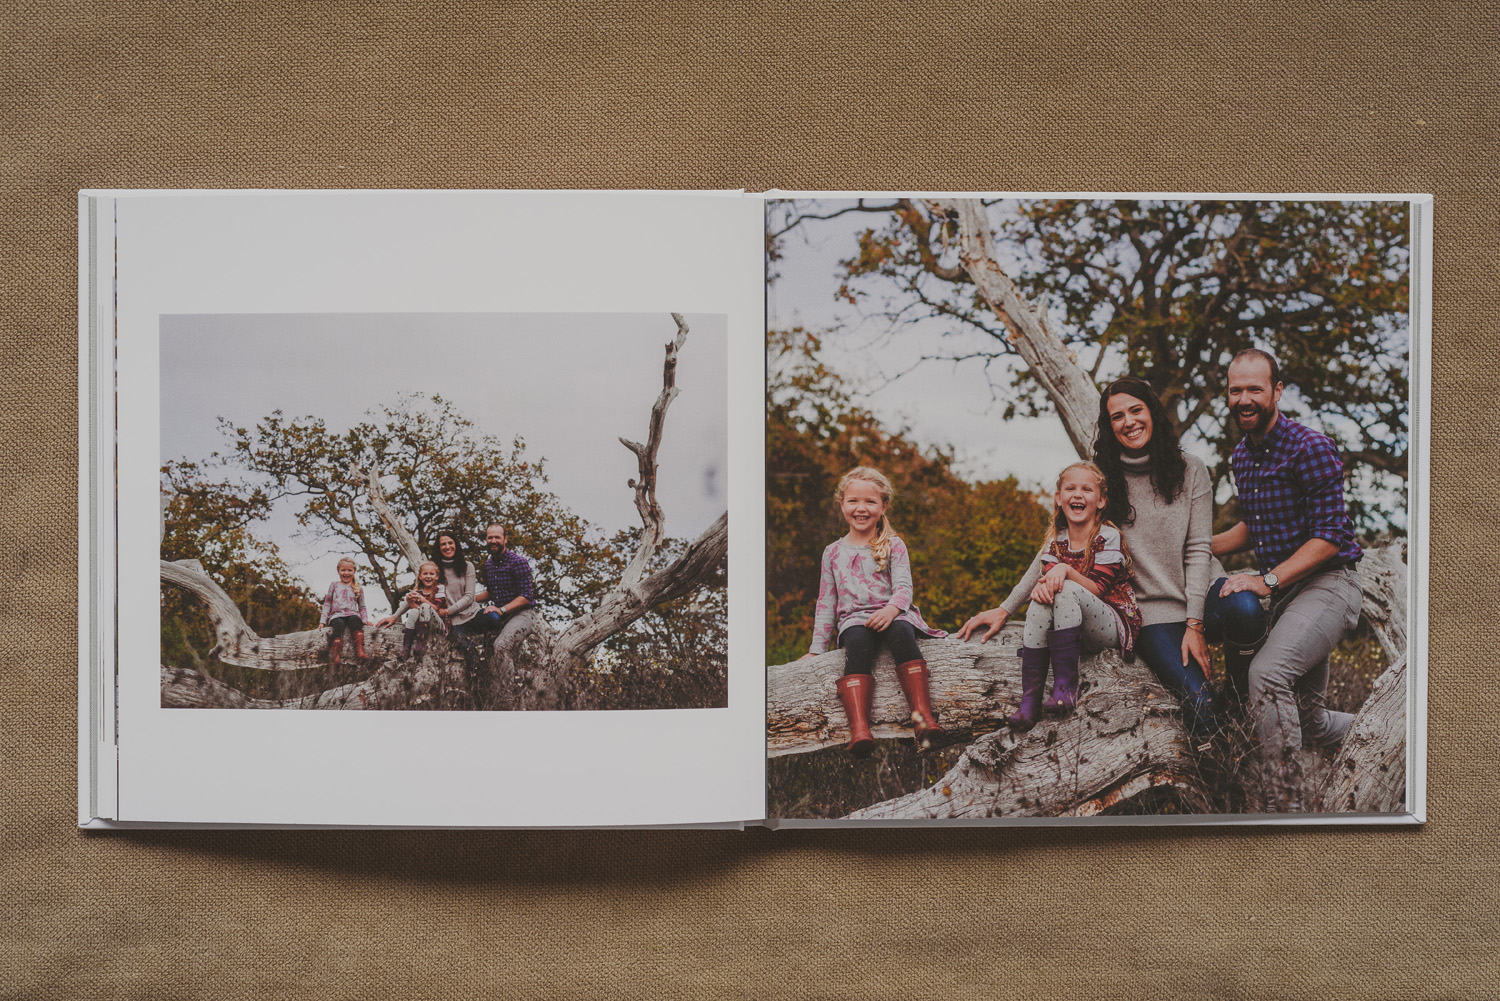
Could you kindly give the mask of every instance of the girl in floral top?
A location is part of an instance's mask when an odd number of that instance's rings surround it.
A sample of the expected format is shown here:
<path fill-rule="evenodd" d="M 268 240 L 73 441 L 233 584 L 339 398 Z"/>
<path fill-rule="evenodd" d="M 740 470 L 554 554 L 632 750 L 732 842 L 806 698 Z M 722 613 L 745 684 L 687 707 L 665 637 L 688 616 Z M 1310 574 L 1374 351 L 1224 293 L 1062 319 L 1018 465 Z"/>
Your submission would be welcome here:
<path fill-rule="evenodd" d="M 330 585 L 323 601 L 319 626 L 331 628 L 331 640 L 328 654 L 330 667 L 338 665 L 340 651 L 346 633 L 353 635 L 356 661 L 365 660 L 364 637 L 364 626 L 369 620 L 364 601 L 362 588 L 356 579 L 356 563 L 352 558 L 346 557 L 339 560 L 337 567 L 339 579 Z"/>
<path fill-rule="evenodd" d="M 1102 518 L 1107 500 L 1103 473 L 1093 462 L 1079 462 L 1064 468 L 1057 482 L 1054 518 L 1042 551 L 999 609 L 998 624 L 986 618 L 990 636 L 1029 599 L 1021 652 L 1022 693 L 1019 708 L 1009 718 L 1010 725 L 1021 730 L 1035 724 L 1040 708 L 1067 713 L 1077 704 L 1079 684 L 1078 669 L 1081 649 L 1091 652 L 1117 645 L 1130 660 L 1141 619 L 1130 581 L 1130 563 L 1119 529 Z M 1052 693 L 1043 706 L 1040 696 L 1050 667 L 1055 678 Z M 958 634 L 965 639 L 981 624 L 977 615 Z"/>
<path fill-rule="evenodd" d="M 896 663 L 896 676 L 910 707 L 917 745 L 925 750 L 942 733 L 930 704 L 929 670 L 916 645 L 916 635 L 939 637 L 945 634 L 926 625 L 914 603 L 909 555 L 904 543 L 893 531 L 886 513 L 894 494 L 889 479 L 871 467 L 859 466 L 843 475 L 835 496 L 850 531 L 823 552 L 819 593 L 809 658 L 830 649 L 836 640 L 845 652 L 845 672 L 836 685 L 851 728 L 848 748 L 855 756 L 865 757 L 875 745 L 868 723 L 873 696 L 872 666 L 881 645 L 890 651 Z"/>

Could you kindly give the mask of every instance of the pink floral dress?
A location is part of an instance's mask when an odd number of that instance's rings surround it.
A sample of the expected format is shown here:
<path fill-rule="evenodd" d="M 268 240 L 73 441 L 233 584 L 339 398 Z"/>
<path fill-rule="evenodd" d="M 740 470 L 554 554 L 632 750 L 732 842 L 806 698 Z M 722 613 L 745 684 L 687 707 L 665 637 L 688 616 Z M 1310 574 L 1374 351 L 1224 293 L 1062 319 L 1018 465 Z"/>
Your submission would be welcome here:
<path fill-rule="evenodd" d="M 893 537 L 887 567 L 877 570 L 870 546 L 853 546 L 841 539 L 829 545 L 823 553 L 820 585 L 810 652 L 817 654 L 833 648 L 839 635 L 848 627 L 863 624 L 873 614 L 888 604 L 894 604 L 901 610 L 895 618 L 910 624 L 919 635 L 942 638 L 947 633 L 926 625 L 913 601 L 913 587 L 908 549 L 899 537 Z"/>

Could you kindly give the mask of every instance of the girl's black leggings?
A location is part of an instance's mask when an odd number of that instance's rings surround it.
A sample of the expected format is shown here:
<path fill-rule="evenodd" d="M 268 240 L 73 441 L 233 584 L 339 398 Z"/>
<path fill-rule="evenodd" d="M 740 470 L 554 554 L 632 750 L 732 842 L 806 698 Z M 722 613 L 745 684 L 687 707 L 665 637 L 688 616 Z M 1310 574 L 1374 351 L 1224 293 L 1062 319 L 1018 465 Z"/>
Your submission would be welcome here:
<path fill-rule="evenodd" d="M 871 674 L 879 647 L 883 643 L 890 652 L 897 664 L 920 659 L 921 655 L 917 647 L 914 628 L 910 623 L 897 618 L 881 633 L 864 626 L 850 626 L 840 634 L 840 644 L 846 655 L 845 674 Z"/>

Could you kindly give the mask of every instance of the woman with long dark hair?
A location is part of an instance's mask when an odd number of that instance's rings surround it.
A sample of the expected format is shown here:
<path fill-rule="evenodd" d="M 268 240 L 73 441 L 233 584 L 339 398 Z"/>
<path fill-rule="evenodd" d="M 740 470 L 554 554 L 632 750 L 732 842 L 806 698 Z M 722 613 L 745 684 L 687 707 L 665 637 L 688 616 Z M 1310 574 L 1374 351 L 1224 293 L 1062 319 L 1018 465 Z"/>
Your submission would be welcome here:
<path fill-rule="evenodd" d="M 1211 480 L 1203 461 L 1182 451 L 1178 436 L 1160 398 L 1145 380 L 1129 375 L 1110 384 L 1101 395 L 1094 460 L 1106 476 L 1108 504 L 1104 516 L 1120 526 L 1133 563 L 1136 596 L 1143 623 L 1136 644 L 1137 653 L 1166 688 L 1182 701 L 1191 732 L 1200 740 L 1213 735 L 1218 728 L 1216 697 L 1206 678 L 1210 669 L 1208 641 L 1218 642 L 1225 627 L 1237 632 L 1234 642 L 1255 641 L 1245 635 L 1264 619 L 1259 604 L 1226 599 L 1212 600 L 1212 564 L 1213 502 Z"/>
<path fill-rule="evenodd" d="M 479 610 L 475 597 L 478 590 L 476 568 L 465 557 L 458 532 L 451 529 L 441 529 L 436 536 L 428 557 L 439 567 L 441 582 L 445 587 L 448 603 L 439 613 L 448 621 L 449 641 L 471 663 L 477 659 L 479 652 L 472 638 L 473 630 L 470 625 Z"/>

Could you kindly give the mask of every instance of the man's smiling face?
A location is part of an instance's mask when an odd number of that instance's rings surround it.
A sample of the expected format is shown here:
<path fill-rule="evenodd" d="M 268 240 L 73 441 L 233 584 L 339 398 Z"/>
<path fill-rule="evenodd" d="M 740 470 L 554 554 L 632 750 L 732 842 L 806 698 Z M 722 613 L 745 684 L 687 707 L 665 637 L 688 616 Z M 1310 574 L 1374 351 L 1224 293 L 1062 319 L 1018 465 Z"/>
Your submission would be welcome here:
<path fill-rule="evenodd" d="M 1231 412 L 1241 431 L 1258 439 L 1268 431 L 1276 417 L 1283 387 L 1281 383 L 1272 384 L 1271 366 L 1264 358 L 1249 356 L 1235 361 L 1230 365 L 1228 373 L 1228 400 Z"/>

